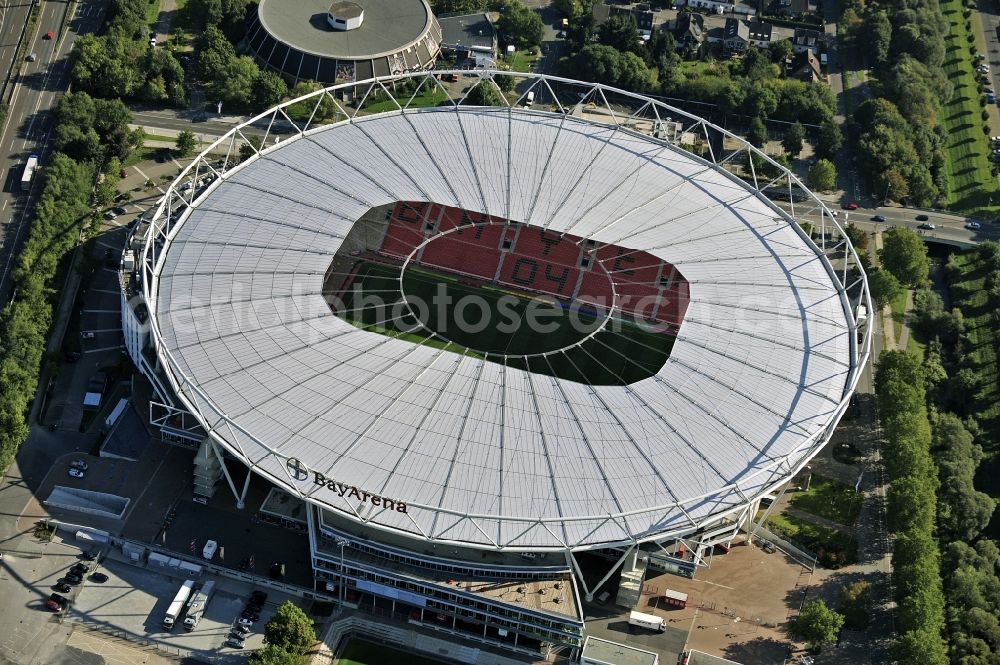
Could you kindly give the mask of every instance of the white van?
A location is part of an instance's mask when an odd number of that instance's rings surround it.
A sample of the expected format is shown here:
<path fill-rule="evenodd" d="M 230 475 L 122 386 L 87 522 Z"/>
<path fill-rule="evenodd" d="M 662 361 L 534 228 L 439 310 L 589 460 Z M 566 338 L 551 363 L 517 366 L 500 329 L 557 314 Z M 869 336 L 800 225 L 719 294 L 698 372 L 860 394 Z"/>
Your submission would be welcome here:
<path fill-rule="evenodd" d="M 530 108 L 534 102 L 535 96 L 534 91 L 529 91 L 526 96 L 525 100 L 525 108 Z"/>
<path fill-rule="evenodd" d="M 216 552 L 218 548 L 218 543 L 213 540 L 208 540 L 205 544 L 203 550 L 203 557 L 207 560 L 211 560 Z"/>

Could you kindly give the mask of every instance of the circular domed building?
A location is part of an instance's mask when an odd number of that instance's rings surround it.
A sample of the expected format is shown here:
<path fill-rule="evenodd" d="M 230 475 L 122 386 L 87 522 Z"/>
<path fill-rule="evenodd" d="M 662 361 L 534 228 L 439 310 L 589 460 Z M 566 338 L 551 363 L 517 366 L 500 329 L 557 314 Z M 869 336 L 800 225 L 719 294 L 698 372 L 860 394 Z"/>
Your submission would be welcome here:
<path fill-rule="evenodd" d="M 294 83 L 303 80 L 314 80 L 324 84 L 343 83 L 431 68 L 440 50 L 441 28 L 425 0 L 339 0 L 330 4 L 328 0 L 263 0 L 247 19 L 247 44 L 262 67 L 280 74 Z"/>

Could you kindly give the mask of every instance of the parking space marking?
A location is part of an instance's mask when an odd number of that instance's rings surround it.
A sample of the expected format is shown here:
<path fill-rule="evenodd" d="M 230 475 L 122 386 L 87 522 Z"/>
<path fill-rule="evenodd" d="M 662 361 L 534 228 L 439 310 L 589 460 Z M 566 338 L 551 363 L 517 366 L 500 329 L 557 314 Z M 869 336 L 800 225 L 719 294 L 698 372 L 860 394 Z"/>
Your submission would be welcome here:
<path fill-rule="evenodd" d="M 99 353 L 117 350 L 120 349 L 120 344 L 115 346 L 106 347 L 91 349 L 82 352 L 85 354 Z"/>

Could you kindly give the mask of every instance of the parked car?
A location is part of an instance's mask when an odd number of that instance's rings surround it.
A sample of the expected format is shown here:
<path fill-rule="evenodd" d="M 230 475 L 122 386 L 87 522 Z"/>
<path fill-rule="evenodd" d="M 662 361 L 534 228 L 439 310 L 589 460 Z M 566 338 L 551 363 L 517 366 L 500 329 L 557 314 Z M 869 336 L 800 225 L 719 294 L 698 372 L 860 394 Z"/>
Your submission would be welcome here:
<path fill-rule="evenodd" d="M 70 462 L 70 467 L 78 469 L 82 471 L 86 471 L 89 469 L 89 465 L 85 461 L 81 459 L 77 459 Z"/>
<path fill-rule="evenodd" d="M 37 54 L 33 52 L 26 57 L 27 61 L 31 62 L 35 62 L 37 59 Z"/>
<path fill-rule="evenodd" d="M 96 555 L 92 552 L 86 551 L 81 553 L 80 557 L 86 561 L 93 561 L 97 559 Z"/>
<path fill-rule="evenodd" d="M 112 209 L 113 212 L 117 215 L 123 215 L 127 214 L 128 211 L 124 208 L 119 206 Z"/>
<path fill-rule="evenodd" d="M 72 590 L 70 586 L 64 582 L 57 582 L 52 588 L 56 591 L 62 593 L 68 593 Z"/>
<path fill-rule="evenodd" d="M 81 584 L 83 580 L 82 576 L 74 573 L 67 573 L 63 579 L 64 582 L 74 586 Z"/>
<path fill-rule="evenodd" d="M 68 471 L 68 476 L 76 478 L 83 478 L 85 474 L 81 470 L 74 468 L 69 468 Z"/>
<path fill-rule="evenodd" d="M 114 212 L 111 210 L 109 210 L 104 213 L 104 218 L 110 221 L 116 219 L 118 215 Z"/>
<path fill-rule="evenodd" d="M 233 627 L 233 634 L 237 635 L 242 637 L 247 635 L 250 631 L 250 627 L 238 624 Z"/>
<path fill-rule="evenodd" d="M 981 228 L 981 224 L 978 222 L 968 222 L 965 226 L 965 228 L 972 230 L 978 230 Z"/>
<path fill-rule="evenodd" d="M 234 636 L 230 636 L 225 642 L 225 646 L 236 649 L 243 649 L 245 645 L 245 641 Z"/>
<path fill-rule="evenodd" d="M 103 583 L 107 581 L 109 577 L 105 574 L 100 572 L 95 572 L 88 578 L 92 581 L 96 583 Z"/>
<path fill-rule="evenodd" d="M 237 624 L 249 628 L 253 626 L 254 622 L 253 620 L 243 617 L 238 620 Z"/>
<path fill-rule="evenodd" d="M 774 544 L 770 541 L 764 540 L 760 548 L 766 553 L 770 554 L 774 553 L 777 549 Z"/>
<path fill-rule="evenodd" d="M 44 39 L 47 40 L 52 40 L 54 37 L 54 33 L 53 31 L 49 31 L 45 34 Z"/>
<path fill-rule="evenodd" d="M 259 612 L 253 610 L 248 607 L 241 613 L 241 618 L 250 620 L 250 621 L 254 622 L 258 621 L 260 617 Z"/>
<path fill-rule="evenodd" d="M 55 612 L 62 611 L 65 607 L 67 602 L 66 598 L 56 593 L 52 593 L 48 598 L 46 602 L 47 608 Z"/>
<path fill-rule="evenodd" d="M 914 218 L 918 221 L 926 221 L 930 218 L 925 214 L 919 214 Z"/>
<path fill-rule="evenodd" d="M 855 202 L 850 202 L 848 203 L 844 203 L 842 204 L 842 208 L 846 210 L 855 210 L 859 207 L 857 203 Z"/>
<path fill-rule="evenodd" d="M 880 222 L 885 222 L 886 220 L 885 216 L 880 214 L 878 214 L 871 217 L 871 221 Z"/>
<path fill-rule="evenodd" d="M 84 331 L 80 333 L 81 337 L 81 339 L 87 340 L 91 340 L 95 338 L 95 333 L 91 331 Z"/>
<path fill-rule="evenodd" d="M 927 230 L 933 230 L 937 227 L 933 224 L 929 223 L 922 223 L 918 225 L 919 230 L 920 229 Z"/>
<path fill-rule="evenodd" d="M 266 592 L 256 590 L 251 593 L 251 601 L 257 604 L 262 605 L 264 604 L 268 596 Z"/>
<path fill-rule="evenodd" d="M 81 575 L 86 574 L 89 570 L 89 566 L 81 562 L 77 562 L 70 568 L 70 572 Z"/>

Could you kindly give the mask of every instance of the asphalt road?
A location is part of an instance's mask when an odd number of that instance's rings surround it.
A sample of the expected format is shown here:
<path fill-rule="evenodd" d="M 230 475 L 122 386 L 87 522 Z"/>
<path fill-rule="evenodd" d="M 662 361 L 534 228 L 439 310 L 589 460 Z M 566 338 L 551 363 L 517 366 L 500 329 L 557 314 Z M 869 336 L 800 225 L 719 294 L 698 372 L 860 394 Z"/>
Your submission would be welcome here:
<path fill-rule="evenodd" d="M 74 40 L 81 33 L 97 30 L 103 15 L 104 1 L 86 0 L 78 5 L 50 0 L 42 4 L 42 12 L 28 50 L 37 54 L 36 62 L 26 62 L 18 78 L 4 130 L 0 137 L 0 164 L 3 174 L 3 185 L 0 197 L 0 302 L 6 302 L 10 289 L 9 279 L 16 250 L 23 241 L 34 198 L 38 193 L 38 178 L 34 184 L 30 200 L 20 188 L 20 180 L 25 162 L 31 153 L 40 154 L 43 167 L 50 153 L 47 143 L 52 123 L 51 112 L 69 83 L 69 54 Z M 60 36 L 59 31 L 65 12 L 75 9 L 75 14 L 66 32 Z M 56 34 L 56 39 L 49 40 L 44 37 L 49 30 Z"/>
<path fill-rule="evenodd" d="M 8 73 L 15 57 L 19 38 L 26 24 L 32 4 L 32 0 L 0 0 L 0 83 L 4 80 Z"/>

